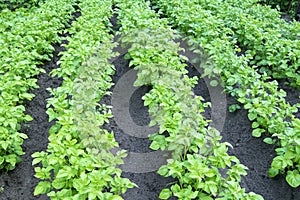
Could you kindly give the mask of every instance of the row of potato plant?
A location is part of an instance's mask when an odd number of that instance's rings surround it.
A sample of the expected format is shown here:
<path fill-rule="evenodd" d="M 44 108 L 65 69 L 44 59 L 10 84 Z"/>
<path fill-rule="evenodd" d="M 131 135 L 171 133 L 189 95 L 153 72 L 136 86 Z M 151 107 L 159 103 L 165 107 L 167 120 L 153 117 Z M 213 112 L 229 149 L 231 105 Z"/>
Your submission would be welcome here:
<path fill-rule="evenodd" d="M 226 27 L 226 22 L 214 15 L 210 9 L 204 9 L 204 6 L 197 1 L 170 1 L 154 0 L 157 5 L 168 17 L 172 24 L 178 27 L 178 29 L 189 36 L 189 43 L 192 45 L 196 43 L 202 47 L 208 59 L 202 66 L 205 70 L 205 74 L 211 74 L 217 71 L 221 75 L 227 90 L 232 95 L 236 97 L 238 101 L 244 105 L 244 108 L 248 110 L 248 117 L 252 124 L 253 131 L 252 135 L 260 138 L 263 132 L 268 137 L 263 140 L 267 143 L 277 145 L 276 151 L 277 155 L 274 159 L 268 172 L 271 177 L 273 177 L 280 173 L 287 173 L 286 180 L 293 187 L 298 187 L 300 184 L 300 167 L 299 163 L 300 159 L 300 139 L 299 135 L 300 129 L 300 123 L 299 119 L 295 118 L 294 113 L 298 111 L 299 104 L 292 106 L 285 101 L 286 92 L 278 88 L 278 81 L 272 81 L 265 72 L 259 74 L 256 68 L 249 66 L 250 60 L 249 56 L 239 55 L 240 49 L 237 47 L 238 43 L 237 39 L 233 37 L 234 33 L 230 28 Z M 225 11 L 232 12 L 231 15 L 235 15 L 234 8 Z M 237 6 L 240 4 L 235 2 Z"/>
<path fill-rule="evenodd" d="M 290 0 L 286 1 L 276 0 L 269 1 L 271 0 L 259 0 L 258 2 L 265 5 L 269 5 L 273 8 L 279 10 L 282 16 L 283 15 L 290 16 L 290 17 L 295 19 L 298 18 L 299 20 L 300 10 L 300 1 L 298 0 Z"/>
<path fill-rule="evenodd" d="M 50 120 L 56 120 L 55 125 L 51 127 L 47 151 L 37 152 L 33 154 L 34 159 L 33 164 L 41 163 L 41 167 L 35 167 L 36 177 L 41 180 L 35 189 L 35 195 L 42 194 L 47 194 L 52 199 L 69 200 L 96 199 L 115 200 L 122 199 L 121 194 L 126 192 L 127 188 L 131 188 L 136 185 L 131 183 L 128 179 L 121 177 L 121 170 L 115 166 L 123 163 L 122 158 L 127 155 L 124 151 L 120 151 L 115 154 L 111 153 L 112 148 L 117 147 L 118 143 L 114 140 L 114 134 L 100 128 L 112 115 L 109 107 L 98 103 L 103 96 L 109 94 L 108 90 L 112 85 L 110 76 L 114 73 L 114 68 L 108 61 L 113 55 L 112 50 L 115 45 L 113 42 L 113 38 L 110 34 L 109 19 L 112 15 L 112 2 L 109 0 L 81 0 L 78 4 L 81 14 L 68 30 L 71 36 L 67 38 L 69 42 L 66 46 L 66 51 L 61 53 L 60 68 L 53 70 L 51 75 L 57 75 L 63 78 L 63 82 L 61 86 L 50 90 L 53 97 L 48 100 L 48 113 Z"/>
<path fill-rule="evenodd" d="M 224 24 L 224 27 L 232 30 L 232 38 L 237 40 L 239 46 L 245 50 L 246 57 L 250 60 L 250 64 L 258 67 L 261 73 L 265 71 L 269 75 L 277 79 L 287 78 L 290 83 L 294 86 L 300 86 L 300 78 L 298 72 L 300 65 L 300 23 L 295 21 L 290 24 L 280 18 L 280 13 L 276 10 L 270 8 L 256 3 L 258 0 L 253 0 L 243 1 L 237 5 L 236 2 L 228 0 L 226 1 L 216 0 L 218 1 L 196 1 L 201 5 L 203 9 L 210 10 L 212 14 L 218 18 L 220 23 Z"/>
<path fill-rule="evenodd" d="M 25 8 L 31 7 L 35 5 L 38 5 L 39 2 L 43 2 L 43 0 L 0 0 L 0 7 L 1 11 L 3 9 L 7 9 L 14 10 L 21 7 L 27 7 Z"/>
<path fill-rule="evenodd" d="M 227 151 L 230 144 L 225 142 L 220 142 L 221 137 L 218 131 L 212 128 L 208 127 L 208 120 L 204 119 L 202 114 L 206 105 L 202 103 L 202 98 L 196 95 L 192 92 L 192 88 L 197 82 L 197 78 L 189 78 L 187 75 L 186 64 L 182 63 L 187 59 L 178 55 L 179 48 L 179 44 L 174 42 L 176 35 L 166 20 L 162 19 L 151 10 L 149 4 L 142 0 L 137 1 L 117 0 L 117 13 L 121 26 L 120 31 L 122 35 L 122 44 L 129 46 L 128 53 L 130 59 L 130 66 L 133 66 L 138 72 L 138 78 L 134 84 L 137 86 L 150 85 L 152 88 L 143 98 L 145 105 L 149 107 L 149 112 L 152 117 L 151 125 L 158 124 L 160 128 L 159 132 L 149 136 L 152 141 L 150 148 L 154 150 L 167 150 L 172 152 L 172 157 L 167 160 L 167 164 L 160 167 L 158 173 L 165 177 L 172 177 L 176 179 L 175 183 L 171 184 L 170 188 L 166 188 L 162 190 L 159 196 L 160 199 L 168 199 L 174 196 L 180 199 L 254 199 L 263 199 L 262 197 L 251 192 L 246 194 L 245 189 L 240 187 L 241 176 L 246 175 L 246 167 L 240 163 L 236 157 L 228 155 Z M 225 171 L 222 175 L 222 170 Z"/>
<path fill-rule="evenodd" d="M 51 45 L 60 41 L 58 34 L 66 25 L 70 19 L 73 9 L 71 0 L 65 1 L 60 0 L 56 1 L 51 0 L 37 7 L 33 7 L 26 9 L 22 8 L 11 11 L 7 9 L 2 10 L 0 14 L 0 43 L 1 47 L 0 54 L 0 118 L 0 169 L 11 170 L 15 168 L 16 163 L 21 161 L 20 156 L 24 154 L 21 146 L 23 142 L 27 137 L 24 133 L 20 133 L 21 123 L 32 120 L 31 116 L 24 114 L 25 108 L 23 104 L 25 100 L 30 100 L 35 96 L 27 91 L 38 87 L 36 83 L 36 75 L 45 71 L 37 66 L 44 61 L 49 59 L 54 49 Z"/>

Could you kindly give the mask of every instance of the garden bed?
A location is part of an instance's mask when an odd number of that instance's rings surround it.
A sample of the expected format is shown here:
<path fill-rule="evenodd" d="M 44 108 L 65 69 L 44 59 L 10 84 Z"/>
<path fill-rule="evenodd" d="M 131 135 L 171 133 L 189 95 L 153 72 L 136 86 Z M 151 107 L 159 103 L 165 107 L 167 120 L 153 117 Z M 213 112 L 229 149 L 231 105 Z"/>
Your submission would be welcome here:
<path fill-rule="evenodd" d="M 261 138 L 255 138 L 251 136 L 252 129 L 251 123 L 247 118 L 247 110 L 241 109 L 233 113 L 227 112 L 225 124 L 222 132 L 223 140 L 231 143 L 235 148 L 229 152 L 233 155 L 237 156 L 239 160 L 249 168 L 247 176 L 243 178 L 242 185 L 247 190 L 260 194 L 267 200 L 298 200 L 300 196 L 300 189 L 293 189 L 288 185 L 283 177 L 278 177 L 274 179 L 268 177 L 267 171 L 275 155 L 273 146 L 264 143 Z M 32 162 L 31 154 L 37 151 L 45 150 L 48 142 L 48 132 L 53 123 L 48 121 L 48 117 L 46 113 L 46 99 L 50 97 L 47 88 L 53 88 L 57 87 L 61 84 L 61 80 L 52 77 L 48 74 L 52 69 L 57 67 L 58 53 L 63 47 L 57 46 L 52 61 L 42 66 L 48 73 L 39 75 L 39 79 L 38 83 L 40 87 L 32 92 L 37 96 L 31 101 L 26 103 L 27 113 L 31 115 L 35 120 L 23 125 L 22 131 L 30 137 L 25 141 L 23 146 L 26 154 L 22 157 L 24 161 L 18 164 L 17 168 L 7 174 L 3 172 L 0 177 L 0 185 L 4 189 L 0 194 L 0 199 L 6 200 L 25 199 L 23 200 L 49 199 L 46 195 L 42 195 L 35 197 L 33 195 L 34 187 L 38 184 L 38 179 L 34 178 L 34 171 L 31 164 Z M 125 200 L 153 200 L 158 199 L 159 192 L 168 184 L 174 180 L 161 177 L 156 172 L 140 173 L 134 173 L 124 172 L 123 175 L 131 180 L 139 186 L 138 188 L 129 189 L 123 196 Z M 150 141 L 147 139 L 136 138 L 125 134 L 118 126 L 112 118 L 105 128 L 114 131 L 116 139 L 121 147 L 131 152 L 137 152 L 141 153 L 152 152 L 149 148 Z M 131 118 L 139 125 L 146 125 L 149 121 L 149 116 L 141 98 L 148 90 L 145 86 L 137 90 L 131 98 L 130 103 Z M 114 63 L 116 67 L 116 71 L 112 81 L 117 82 L 121 76 L 129 70 L 127 60 L 120 56 Z M 197 95 L 202 95 L 208 102 L 210 99 L 209 93 L 203 80 L 201 78 L 194 90 Z M 293 103 L 299 102 L 299 92 L 286 86 L 282 83 L 281 85 L 288 94 L 287 101 Z M 190 68 L 189 75 L 196 76 L 200 75 L 194 68 Z M 227 102 L 229 106 L 237 102 L 231 97 L 227 96 Z M 110 97 L 105 97 L 102 101 L 110 105 Z"/>
<path fill-rule="evenodd" d="M 271 165 L 273 159 L 276 155 L 275 146 L 264 143 L 262 138 L 256 138 L 252 136 L 252 123 L 248 118 L 248 111 L 244 109 L 239 109 L 233 112 L 229 112 L 229 106 L 238 104 L 242 107 L 233 97 L 226 95 L 226 114 L 220 113 L 216 116 L 223 118 L 225 122 L 220 131 L 223 138 L 221 142 L 229 142 L 234 148 L 229 150 L 229 154 L 237 157 L 244 165 L 248 167 L 248 175 L 242 178 L 241 187 L 246 189 L 246 192 L 254 192 L 261 195 L 267 200 L 300 200 L 300 187 L 295 189 L 288 185 L 284 176 L 279 175 L 272 179 L 268 175 L 268 170 Z M 51 60 L 43 65 L 38 67 L 45 69 L 46 73 L 42 73 L 37 76 L 39 88 L 32 91 L 35 96 L 32 101 L 25 101 L 26 113 L 33 117 L 33 121 L 27 122 L 22 124 L 21 132 L 26 134 L 29 138 L 25 140 L 22 146 L 25 153 L 22 157 L 23 161 L 17 165 L 15 169 L 6 173 L 2 170 L 0 177 L 0 200 L 9 200 L 22 199 L 26 200 L 43 199 L 51 199 L 45 195 L 33 196 L 35 187 L 39 183 L 38 179 L 34 177 L 35 173 L 31 155 L 35 152 L 47 151 L 49 130 L 55 123 L 54 121 L 50 122 L 46 110 L 47 100 L 51 96 L 46 88 L 56 88 L 62 85 L 62 78 L 58 78 L 50 76 L 51 71 L 59 67 L 57 63 L 60 59 L 59 53 L 66 50 L 62 44 L 69 43 L 65 40 L 59 45 L 55 45 L 55 51 Z M 176 179 L 169 178 L 165 178 L 157 174 L 156 169 L 149 170 L 148 165 L 155 166 L 155 160 L 148 159 L 132 160 L 138 164 L 130 169 L 120 166 L 123 171 L 122 176 L 129 179 L 139 186 L 126 191 L 122 196 L 125 200 L 143 200 L 147 199 L 152 200 L 158 199 L 160 192 L 176 182 Z M 113 111 L 114 118 L 109 119 L 109 123 L 105 123 L 102 128 L 114 133 L 115 138 L 118 143 L 120 148 L 140 155 L 144 153 L 153 153 L 154 151 L 149 148 L 151 141 L 145 137 L 135 137 L 126 133 L 125 129 L 118 124 L 117 114 Z M 136 89 L 128 100 L 128 104 L 122 109 L 128 109 L 130 116 L 130 120 L 134 122 L 137 126 L 147 126 L 150 121 L 150 117 L 148 113 L 148 108 L 143 105 L 142 96 L 151 90 L 151 86 L 143 86 Z M 112 77 L 113 84 L 117 84 L 125 74 L 131 70 L 129 67 L 129 61 L 124 58 L 123 54 L 112 61 L 116 69 L 115 73 Z M 281 80 L 278 86 L 287 92 L 286 101 L 293 105 L 300 102 L 299 98 L 300 92 L 286 85 Z M 203 79 L 199 79 L 198 83 L 194 88 L 195 94 L 203 97 L 207 103 L 212 101 L 209 91 Z M 189 63 L 188 72 L 189 77 L 200 76 L 196 69 Z M 104 96 L 100 103 L 108 105 L 113 105 L 113 96 Z M 212 110 L 207 107 L 204 116 L 210 120 Z M 114 25 L 113 30 L 118 30 L 115 13 L 115 17 L 110 21 Z M 130 159 L 125 158 L 125 165 L 133 165 Z M 117 86 L 113 86 L 110 90 L 112 94 Z M 294 115 L 299 118 L 300 112 L 298 112 Z M 75 16 L 79 17 L 78 11 Z M 218 121 L 217 118 L 212 121 Z"/>

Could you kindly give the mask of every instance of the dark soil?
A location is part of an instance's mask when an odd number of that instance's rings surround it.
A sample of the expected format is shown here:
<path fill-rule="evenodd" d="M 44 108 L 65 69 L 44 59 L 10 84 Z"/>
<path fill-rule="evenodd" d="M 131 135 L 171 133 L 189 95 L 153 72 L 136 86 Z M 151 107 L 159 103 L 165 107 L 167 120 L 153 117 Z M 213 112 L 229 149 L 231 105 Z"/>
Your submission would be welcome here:
<path fill-rule="evenodd" d="M 50 97 L 47 88 L 56 88 L 61 84 L 61 80 L 49 76 L 49 72 L 54 68 L 58 67 L 56 63 L 59 59 L 57 54 L 64 49 L 58 44 L 52 60 L 43 66 L 47 73 L 39 75 L 38 82 L 40 88 L 33 91 L 36 96 L 32 101 L 26 103 L 27 113 L 31 115 L 34 119 L 31 123 L 23 124 L 21 132 L 26 133 L 29 137 L 24 143 L 23 148 L 26 153 L 23 157 L 23 162 L 17 165 L 16 169 L 6 174 L 2 172 L 0 176 L 0 185 L 4 190 L 0 194 L 0 200 L 33 200 L 38 199 L 43 200 L 49 199 L 45 194 L 37 197 L 33 196 L 34 187 L 37 185 L 38 181 L 34 176 L 34 170 L 31 164 L 32 161 L 31 154 L 38 151 L 46 150 L 48 141 L 48 131 L 54 122 L 48 122 L 48 117 L 46 113 L 46 100 Z M 250 135 L 252 131 L 251 122 L 247 119 L 247 110 L 241 109 L 233 113 L 227 112 L 225 125 L 222 131 L 223 141 L 227 141 L 233 145 L 234 149 L 230 150 L 230 154 L 234 155 L 245 165 L 249 168 L 247 176 L 243 178 L 242 185 L 248 191 L 252 191 L 261 195 L 267 200 L 300 200 L 300 188 L 293 189 L 288 185 L 283 177 L 277 177 L 274 179 L 268 178 L 267 171 L 275 155 L 274 146 L 269 145 L 262 142 L 262 138 L 254 138 Z M 156 200 L 161 190 L 174 180 L 160 177 L 156 172 L 140 173 L 131 173 L 127 172 L 122 175 L 128 178 L 137 184 L 139 188 L 130 189 L 123 196 L 125 200 Z M 119 143 L 120 147 L 129 151 L 142 153 L 147 152 L 152 152 L 149 148 L 150 142 L 148 139 L 137 138 L 124 134 L 112 118 L 104 127 L 109 130 L 114 131 L 116 139 Z M 151 88 L 145 87 L 137 89 L 130 99 L 130 104 L 129 108 L 132 119 L 139 125 L 145 125 L 149 123 L 150 118 L 141 98 Z M 121 76 L 129 70 L 127 61 L 121 56 L 113 63 L 116 67 L 116 71 L 112 81 L 117 82 Z M 202 79 L 200 79 L 198 84 L 194 89 L 195 93 L 204 97 L 205 101 L 210 101 L 210 95 Z M 281 83 L 281 87 L 288 93 L 287 101 L 293 103 L 299 102 L 299 92 Z M 189 68 L 189 76 L 200 76 L 194 68 Z M 228 106 L 237 103 L 232 97 L 227 96 L 227 100 Z M 110 97 L 104 97 L 101 102 L 110 105 Z M 206 114 L 209 118 L 209 109 Z"/>
<path fill-rule="evenodd" d="M 263 143 L 261 138 L 253 138 L 251 135 L 251 124 L 247 118 L 247 111 L 242 109 L 232 113 L 227 112 L 226 121 L 224 128 L 222 132 L 223 140 L 231 143 L 235 148 L 229 151 L 233 155 L 237 156 L 241 162 L 249 168 L 247 177 L 243 178 L 242 185 L 248 191 L 252 191 L 263 195 L 266 200 L 300 200 L 300 190 L 289 187 L 282 176 L 272 179 L 267 176 L 267 170 L 275 154 L 274 147 Z M 34 171 L 31 165 L 32 160 L 31 154 L 37 151 L 45 150 L 48 142 L 48 131 L 52 124 L 48 122 L 48 117 L 46 113 L 46 99 L 50 97 L 47 88 L 54 88 L 60 86 L 61 80 L 49 76 L 49 72 L 54 68 L 57 67 L 56 62 L 58 60 L 57 53 L 63 47 L 57 46 L 54 58 L 43 67 L 48 72 L 39 76 L 39 89 L 32 91 L 36 96 L 31 102 L 27 102 L 27 112 L 35 119 L 31 122 L 23 125 L 22 131 L 26 133 L 29 137 L 24 143 L 23 147 L 26 153 L 23 157 L 23 162 L 18 165 L 16 169 L 7 174 L 2 173 L 0 177 L 0 184 L 5 189 L 0 195 L 0 200 L 15 200 L 20 199 L 24 200 L 43 199 L 49 199 L 45 195 L 37 197 L 33 196 L 34 187 L 39 182 L 34 176 Z M 157 199 L 159 192 L 172 180 L 161 177 L 154 172 L 140 174 L 132 173 L 124 173 L 124 177 L 130 178 L 134 182 L 139 185 L 139 188 L 130 189 L 123 197 L 127 200 L 153 200 Z M 148 147 L 150 143 L 148 139 L 143 139 L 137 138 L 123 134 L 122 130 L 117 125 L 112 118 L 111 123 L 104 126 L 108 129 L 114 131 L 116 139 L 122 148 L 132 152 L 148 152 L 152 151 Z M 143 87 L 138 89 L 130 99 L 130 112 L 133 120 L 140 125 L 144 125 L 148 123 L 150 119 L 146 109 L 143 105 L 141 98 L 150 88 Z M 112 77 L 115 83 L 124 73 L 128 71 L 128 62 L 122 56 L 114 62 L 116 69 L 116 74 Z M 200 80 L 198 85 L 194 88 L 196 95 L 202 95 L 205 99 L 209 101 L 209 94 L 203 80 Z M 288 92 L 287 100 L 293 104 L 299 101 L 299 92 L 281 84 L 284 89 Z M 233 98 L 227 97 L 228 106 L 237 102 Z M 191 68 L 189 75 L 194 76 L 199 76 L 197 71 Z M 106 97 L 101 101 L 110 105 L 110 97 Z"/>
<path fill-rule="evenodd" d="M 39 180 L 34 177 L 34 167 L 31 166 L 32 160 L 31 155 L 35 152 L 46 150 L 48 142 L 48 132 L 50 128 L 54 123 L 49 121 L 48 115 L 46 113 L 46 109 L 47 99 L 50 95 L 46 88 L 56 88 L 61 84 L 62 80 L 50 76 L 49 74 L 51 70 L 58 67 L 56 63 L 59 59 L 57 54 L 65 48 L 60 45 L 56 45 L 54 55 L 51 61 L 41 67 L 46 70 L 46 74 L 41 74 L 37 77 L 39 88 L 31 92 L 36 95 L 35 96 L 34 100 L 25 102 L 26 109 L 26 113 L 32 116 L 34 120 L 28 123 L 22 125 L 20 132 L 27 134 L 29 138 L 24 141 L 23 148 L 26 154 L 22 157 L 23 161 L 17 165 L 16 169 L 7 173 L 2 173 L 0 176 L 0 185 L 5 190 L 0 195 L 0 200 L 14 200 L 21 199 L 19 200 L 44 199 L 49 199 L 46 195 L 38 197 L 39 198 L 33 196 L 34 187 L 37 185 Z"/>

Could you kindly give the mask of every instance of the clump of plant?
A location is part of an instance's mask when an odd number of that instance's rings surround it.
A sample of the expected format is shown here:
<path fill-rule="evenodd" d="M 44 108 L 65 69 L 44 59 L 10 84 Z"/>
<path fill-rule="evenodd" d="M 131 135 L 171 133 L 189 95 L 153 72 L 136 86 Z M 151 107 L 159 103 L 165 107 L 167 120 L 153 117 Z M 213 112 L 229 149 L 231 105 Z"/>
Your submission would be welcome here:
<path fill-rule="evenodd" d="M 268 174 L 273 177 L 279 174 L 287 174 L 286 181 L 293 187 L 298 187 L 300 184 L 300 172 L 298 151 L 299 147 L 298 139 L 298 120 L 293 114 L 298 111 L 299 104 L 291 105 L 285 101 L 286 93 L 278 88 L 278 81 L 271 81 L 267 71 L 263 68 L 259 71 L 257 68 L 255 58 L 259 59 L 266 63 L 259 63 L 263 65 L 271 61 L 270 66 L 282 59 L 280 51 L 274 50 L 273 47 L 281 46 L 283 43 L 293 45 L 292 41 L 298 42 L 296 39 L 298 32 L 294 32 L 300 27 L 295 23 L 288 25 L 276 18 L 279 16 L 275 11 L 257 4 L 251 0 L 238 3 L 231 1 L 210 1 L 209 5 L 206 1 L 179 1 L 161 1 L 157 0 L 157 5 L 169 18 L 173 25 L 176 25 L 180 31 L 189 36 L 188 42 L 192 45 L 194 44 L 199 45 L 203 48 L 209 57 L 206 62 L 201 65 L 207 74 L 212 75 L 215 71 L 220 73 L 227 91 L 239 101 L 249 111 L 248 117 L 252 124 L 253 130 L 252 135 L 255 137 L 268 136 L 263 140 L 269 144 L 277 144 L 277 155 L 273 161 Z M 282 65 L 274 67 L 274 74 L 285 76 L 296 76 L 296 74 L 288 70 L 296 70 L 299 59 L 298 53 L 292 55 L 292 51 L 298 52 L 297 47 L 295 49 L 287 52 L 291 55 L 296 56 L 292 60 L 293 67 L 287 67 L 287 61 Z M 266 47 L 261 43 L 267 43 L 274 38 L 279 38 L 276 44 L 270 45 L 268 50 L 262 50 Z M 238 46 L 242 44 L 249 48 L 244 55 L 237 55 L 241 50 Z M 273 27 L 274 23 L 276 28 L 278 24 L 283 24 L 283 28 L 280 31 Z M 284 30 L 290 31 L 291 35 L 283 35 L 279 32 Z M 257 53 L 263 51 L 268 57 L 261 57 Z M 270 40 L 262 39 L 269 35 Z M 263 24 L 258 28 L 256 22 Z M 216 7 L 222 7 L 225 9 L 216 9 Z M 271 39 L 271 34 L 277 32 Z M 285 71 L 283 67 L 289 68 Z M 256 11 L 261 10 L 262 14 Z"/>
<path fill-rule="evenodd" d="M 25 114 L 25 108 L 23 105 L 26 100 L 32 100 L 35 96 L 27 91 L 37 88 L 37 80 L 36 76 L 40 73 L 45 71 L 37 66 L 44 61 L 49 59 L 54 49 L 52 45 L 62 39 L 57 35 L 65 26 L 71 17 L 71 14 L 74 9 L 72 5 L 75 2 L 71 0 L 65 1 L 50 1 L 40 4 L 40 7 L 21 8 L 13 11 L 7 9 L 1 10 L 0 17 L 1 21 L 0 30 L 1 57 L 0 62 L 1 67 L 0 72 L 0 133 L 0 169 L 9 170 L 14 169 L 17 163 L 21 161 L 21 156 L 25 154 L 22 149 L 23 140 L 27 139 L 27 135 L 19 132 L 21 128 L 21 123 L 31 121 L 33 118 Z"/>
<path fill-rule="evenodd" d="M 265 5 L 269 5 L 273 8 L 279 10 L 282 14 L 289 15 L 294 19 L 299 19 L 299 16 L 296 15 L 300 15 L 300 10 L 299 12 L 300 5 L 300 1 L 298 0 L 280 1 L 282 0 L 261 0 L 258 2 Z"/>
<path fill-rule="evenodd" d="M 179 44 L 174 42 L 176 36 L 174 32 L 164 19 L 160 19 L 150 8 L 149 4 L 143 1 L 127 2 L 129 1 L 117 0 L 118 14 L 121 26 L 120 31 L 123 36 L 121 40 L 124 45 L 129 45 L 128 56 L 130 59 L 130 66 L 133 66 L 138 72 L 138 77 L 134 86 L 151 85 L 152 89 L 143 98 L 145 105 L 149 107 L 149 113 L 153 118 L 150 125 L 159 124 L 159 132 L 150 136 L 152 142 L 150 147 L 154 150 L 167 150 L 172 152 L 172 157 L 167 160 L 167 164 L 162 166 L 158 172 L 162 176 L 175 178 L 176 182 L 171 184 L 169 188 L 162 190 L 159 197 L 161 199 L 168 199 L 174 196 L 180 199 L 211 199 L 215 198 L 224 199 L 262 199 L 262 196 L 252 193 L 247 193 L 240 186 L 241 176 L 246 174 L 246 167 L 240 163 L 236 157 L 227 154 L 229 144 L 220 142 L 221 137 L 216 129 L 208 127 L 208 121 L 203 117 L 204 107 L 208 105 L 202 103 L 202 98 L 196 95 L 192 92 L 192 88 L 197 81 L 197 78 L 188 78 L 185 64 L 182 63 L 187 59 L 178 55 L 180 49 Z M 226 173 L 222 174 L 223 169 Z"/>

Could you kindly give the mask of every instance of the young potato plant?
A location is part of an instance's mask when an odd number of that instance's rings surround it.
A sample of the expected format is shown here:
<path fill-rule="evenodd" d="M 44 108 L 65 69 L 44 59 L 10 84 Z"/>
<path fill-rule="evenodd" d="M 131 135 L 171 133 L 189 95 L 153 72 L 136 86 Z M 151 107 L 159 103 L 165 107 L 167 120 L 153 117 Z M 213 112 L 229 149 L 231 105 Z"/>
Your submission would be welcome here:
<path fill-rule="evenodd" d="M 230 20 L 224 20 L 213 13 L 214 2 L 221 3 L 218 1 L 211 1 L 211 4 L 205 5 L 198 1 L 179 1 L 164 1 L 156 0 L 156 4 L 182 32 L 190 36 L 189 42 L 192 46 L 195 43 L 203 47 L 209 57 L 207 62 L 202 64 L 207 74 L 211 75 L 212 68 L 220 73 L 226 87 L 227 92 L 236 97 L 239 102 L 243 104 L 245 109 L 249 110 L 248 117 L 252 124 L 253 130 L 252 135 L 255 137 L 261 137 L 263 132 L 268 138 L 263 139 L 266 143 L 275 144 L 279 147 L 276 150 L 278 156 L 274 158 L 268 174 L 273 177 L 280 173 L 287 173 L 286 180 L 293 187 L 298 187 L 300 184 L 300 171 L 298 151 L 299 150 L 298 137 L 298 119 L 295 118 L 294 113 L 298 111 L 299 104 L 292 106 L 285 101 L 286 93 L 278 88 L 278 83 L 275 81 L 270 81 L 268 75 L 263 71 L 260 75 L 255 68 L 248 66 L 251 60 L 252 56 L 246 53 L 246 56 L 237 56 L 237 52 L 240 51 L 237 39 L 231 36 L 240 31 L 242 35 L 252 31 L 243 29 L 233 30 L 227 26 Z M 229 12 L 226 16 L 239 16 L 240 12 L 234 12 L 240 8 L 251 5 L 251 0 L 238 4 L 232 1 L 225 1 L 229 5 L 237 4 L 230 9 L 226 9 L 220 12 L 224 13 Z M 256 8 L 254 5 L 253 12 Z M 253 8 L 251 6 L 247 9 Z"/>
<path fill-rule="evenodd" d="M 71 37 L 68 38 L 69 43 L 66 47 L 67 51 L 62 53 L 60 64 L 61 69 L 54 70 L 53 74 L 58 75 L 64 79 L 62 86 L 55 89 L 50 89 L 52 96 L 48 101 L 48 107 L 49 120 L 56 120 L 56 124 L 50 128 L 49 145 L 47 151 L 37 152 L 32 155 L 34 157 L 33 165 L 40 163 L 40 166 L 35 168 L 36 175 L 35 176 L 41 180 L 35 189 L 34 195 L 46 194 L 52 199 L 63 200 L 68 199 L 72 200 L 93 199 L 102 199 L 115 200 L 122 199 L 121 194 L 126 192 L 127 188 L 131 188 L 137 185 L 122 177 L 122 171 L 115 166 L 123 163 L 122 158 L 126 156 L 125 151 L 119 151 L 115 155 L 110 151 L 118 145 L 113 134 L 105 130 L 100 128 L 112 115 L 109 107 L 98 103 L 104 95 L 109 94 L 108 90 L 112 85 L 110 76 L 114 73 L 114 67 L 107 61 L 113 56 L 112 49 L 116 45 L 112 42 L 113 38 L 109 33 L 109 28 L 104 25 L 109 23 L 109 19 L 112 15 L 112 5 L 110 0 L 99 0 L 93 1 L 83 0 L 77 5 L 80 7 L 82 15 L 72 24 L 76 29 L 70 27 L 70 31 L 74 30 Z"/>
<path fill-rule="evenodd" d="M 21 7 L 27 7 L 25 8 L 31 7 L 38 4 L 38 3 L 43 1 L 39 0 L 0 0 L 0 9 L 7 9 L 5 8 L 9 9 L 14 10 Z"/>
<path fill-rule="evenodd" d="M 151 85 L 152 89 L 143 98 L 145 105 L 149 107 L 149 112 L 152 117 L 151 125 L 158 124 L 160 128 L 158 133 L 150 136 L 152 143 L 150 147 L 155 150 L 167 150 L 172 152 L 172 157 L 168 160 L 166 165 L 161 166 L 158 172 L 162 176 L 175 178 L 176 182 L 169 187 L 162 190 L 159 196 L 160 199 L 168 199 L 174 196 L 180 199 L 263 199 L 261 196 L 253 193 L 246 193 L 244 189 L 240 187 L 241 176 L 246 175 L 246 167 L 240 163 L 236 157 L 227 154 L 229 143 L 220 143 L 221 137 L 217 130 L 208 127 L 208 121 L 204 118 L 202 114 L 206 105 L 202 103 L 202 98 L 195 95 L 192 91 L 192 87 L 196 84 L 197 79 L 188 77 L 184 62 L 186 58 L 178 56 L 179 44 L 174 42 L 175 35 L 170 26 L 167 25 L 167 21 L 159 18 L 150 8 L 149 4 L 142 1 L 129 2 L 124 0 L 117 0 L 118 13 L 117 11 L 121 26 L 120 30 L 123 36 L 121 40 L 123 44 L 129 45 L 128 53 L 131 59 L 130 63 L 138 72 L 138 77 L 135 83 L 136 86 Z"/>
<path fill-rule="evenodd" d="M 261 0 L 258 2 L 265 5 L 269 5 L 273 8 L 278 10 L 283 15 L 288 15 L 292 18 L 294 19 L 297 17 L 297 13 L 299 14 L 298 10 L 300 5 L 300 1 L 298 0 L 291 0 L 285 1 L 275 0 L 269 1 L 271 0 Z"/>
<path fill-rule="evenodd" d="M 0 151 L 0 169 L 10 170 L 14 169 L 16 164 L 21 161 L 20 156 L 24 154 L 21 147 L 23 140 L 28 137 L 24 134 L 19 132 L 22 123 L 33 119 L 28 115 L 24 114 L 25 108 L 22 104 L 26 100 L 31 100 L 35 95 L 28 93 L 29 89 L 37 88 L 37 81 L 36 77 L 40 72 L 44 72 L 43 68 L 38 68 L 37 65 L 42 63 L 42 61 L 49 59 L 53 50 L 52 44 L 56 43 L 59 39 L 58 34 L 64 27 L 71 17 L 71 13 L 73 9 L 72 4 L 73 1 L 47 1 L 39 6 L 26 9 L 22 8 L 11 11 L 7 9 L 2 10 L 0 14 L 1 23 L 0 28 L 1 32 L 0 37 L 1 50 L 0 71 L 0 128 L 1 132 Z"/>
<path fill-rule="evenodd" d="M 250 64 L 253 65 L 258 66 L 260 72 L 265 72 L 277 79 L 287 78 L 290 83 L 294 86 L 300 86 L 300 79 L 297 73 L 300 65 L 300 24 L 296 22 L 289 24 L 282 19 L 280 19 L 280 13 L 276 10 L 270 8 L 256 3 L 256 1 L 243 2 L 238 4 L 232 1 L 223 1 L 219 0 L 217 1 L 197 1 L 203 8 L 211 11 L 213 15 L 218 16 L 218 18 L 222 20 L 224 25 L 233 31 L 232 38 L 236 39 L 240 47 L 247 49 L 245 53 L 249 56 Z"/>

